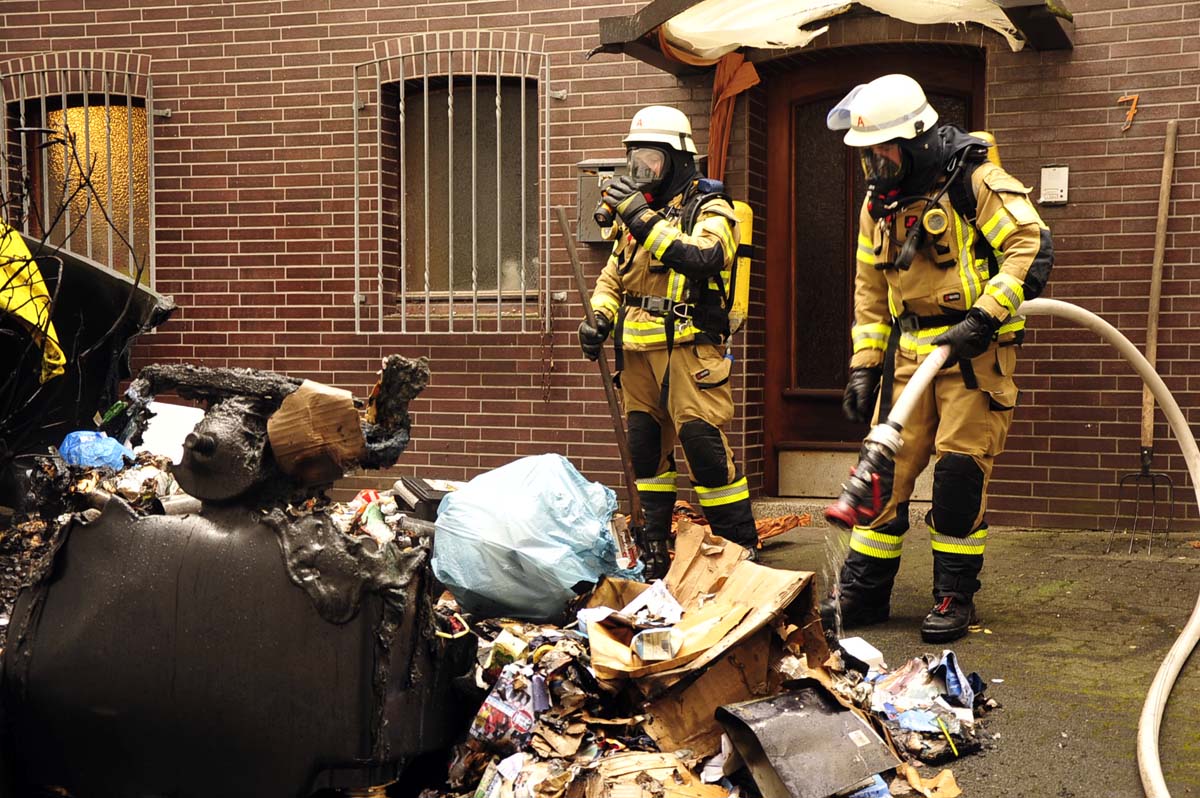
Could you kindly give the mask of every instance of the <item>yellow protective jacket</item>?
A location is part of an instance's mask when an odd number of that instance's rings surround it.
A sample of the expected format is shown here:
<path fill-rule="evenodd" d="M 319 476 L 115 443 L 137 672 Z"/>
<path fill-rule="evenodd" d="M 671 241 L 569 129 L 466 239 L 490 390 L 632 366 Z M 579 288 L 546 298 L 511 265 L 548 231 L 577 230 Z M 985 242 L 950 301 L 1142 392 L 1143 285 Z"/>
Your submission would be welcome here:
<path fill-rule="evenodd" d="M 675 325 L 673 343 L 683 343 L 694 339 L 704 326 L 693 319 L 696 301 L 722 302 L 722 294 L 728 291 L 731 271 L 736 255 L 738 236 L 737 222 L 730 204 L 717 196 L 706 201 L 699 207 L 692 230 L 682 231 L 682 215 L 687 201 L 696 191 L 695 184 L 688 191 L 676 197 L 661 211 L 645 210 L 631 226 L 618 219 L 609 234 L 614 240 L 612 251 L 598 279 L 591 300 L 592 309 L 617 322 L 624 309 L 624 322 L 618 322 L 617 336 L 622 347 L 633 352 L 667 348 L 668 338 L 665 324 L 669 321 Z M 629 304 L 644 297 L 661 298 L 675 308 L 670 314 L 656 313 Z M 696 285 L 708 287 L 701 297 L 696 296 Z"/>
<path fill-rule="evenodd" d="M 924 198 L 901 208 L 892 217 L 876 222 L 863 204 L 857 245 L 851 368 L 879 365 L 883 361 L 888 339 L 897 320 L 930 319 L 944 323 L 901 324 L 898 354 L 918 361 L 935 348 L 931 341 L 950 327 L 954 319 L 975 306 L 1001 322 L 997 338 L 1001 344 L 1017 341 L 1024 331 L 1024 318 L 1017 312 L 1022 302 L 1041 294 L 1054 261 L 1050 233 L 1028 197 L 1029 189 L 996 165 L 985 161 L 970 176 L 977 207 L 974 223 L 957 212 L 946 194 L 938 203 L 949 219 L 949 228 L 934 241 L 928 236 L 907 270 L 885 267 L 894 262 L 911 224 L 920 224 Z"/>

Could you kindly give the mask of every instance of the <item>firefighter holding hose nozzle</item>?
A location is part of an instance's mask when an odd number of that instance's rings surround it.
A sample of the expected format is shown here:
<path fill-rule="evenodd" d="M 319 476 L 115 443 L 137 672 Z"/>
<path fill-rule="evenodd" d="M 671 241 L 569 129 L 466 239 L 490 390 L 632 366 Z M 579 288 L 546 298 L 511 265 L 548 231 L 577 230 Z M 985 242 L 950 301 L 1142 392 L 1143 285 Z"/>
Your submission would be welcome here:
<path fill-rule="evenodd" d="M 899 567 L 903 536 L 909 527 L 909 501 L 917 475 L 934 459 L 932 509 L 925 515 L 934 557 L 933 607 L 920 626 L 924 641 L 946 642 L 962 637 L 976 620 L 975 603 L 988 532 L 985 513 L 988 482 L 995 458 L 1002 452 L 1019 394 L 1012 377 L 1025 326 L 1018 307 L 1042 292 L 1054 261 L 1051 234 L 1028 197 L 1029 189 L 1001 169 L 994 142 L 988 134 L 968 134 L 953 125 L 936 126 L 938 116 L 915 79 L 893 73 L 854 88 L 828 115 L 828 127 L 845 131 L 844 143 L 858 149 L 868 188 L 861 210 L 857 246 L 851 369 L 842 407 L 849 420 L 878 424 L 864 442 L 863 457 L 837 505 L 825 511 L 830 521 L 851 529 L 850 548 L 833 591 L 820 607 L 825 628 L 831 631 L 839 606 L 843 627 L 863 626 L 888 620 L 892 586 Z M 945 343 L 950 355 L 901 430 L 885 423 L 892 404 L 924 360 Z"/>

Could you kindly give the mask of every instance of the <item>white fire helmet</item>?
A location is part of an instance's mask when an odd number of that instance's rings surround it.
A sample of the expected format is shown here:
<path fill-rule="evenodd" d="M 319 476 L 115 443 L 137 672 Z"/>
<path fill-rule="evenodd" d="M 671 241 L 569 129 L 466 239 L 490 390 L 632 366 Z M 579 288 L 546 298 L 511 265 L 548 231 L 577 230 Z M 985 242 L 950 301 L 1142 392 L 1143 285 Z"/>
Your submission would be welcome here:
<path fill-rule="evenodd" d="M 857 86 L 830 111 L 827 117 L 827 126 L 832 130 L 847 130 L 843 141 L 851 147 L 867 147 L 896 139 L 912 139 L 933 127 L 939 116 L 929 104 L 921 87 L 913 78 L 902 74 L 890 74 Z"/>
<path fill-rule="evenodd" d="M 664 144 L 676 150 L 693 153 L 697 153 L 690 123 L 686 115 L 677 109 L 666 106 L 650 106 L 641 109 L 636 113 L 631 122 L 629 133 L 623 140 L 624 145 L 643 143 Z"/>

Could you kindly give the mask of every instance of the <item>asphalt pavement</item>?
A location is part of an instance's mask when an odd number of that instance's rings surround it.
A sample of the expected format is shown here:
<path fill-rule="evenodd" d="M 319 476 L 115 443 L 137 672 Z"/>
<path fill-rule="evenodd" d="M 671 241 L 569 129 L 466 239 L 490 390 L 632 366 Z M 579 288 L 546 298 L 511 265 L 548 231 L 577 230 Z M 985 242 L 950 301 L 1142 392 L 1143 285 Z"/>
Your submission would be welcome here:
<path fill-rule="evenodd" d="M 1133 554 L 1128 553 L 1129 538 L 1118 534 L 1112 553 L 1104 554 L 1108 532 L 1038 530 L 991 527 L 981 590 L 976 597 L 981 629 L 947 646 L 955 651 L 964 670 L 978 672 L 1001 707 L 986 716 L 984 728 L 992 738 L 981 751 L 949 763 L 966 798 L 1134 798 L 1143 795 L 1136 757 L 1137 727 L 1146 693 L 1161 663 L 1197 603 L 1200 581 L 1199 532 L 1178 531 L 1157 539 L 1149 555 L 1142 535 Z M 926 526 L 917 522 L 906 536 L 900 573 L 893 595 L 891 619 L 884 624 L 849 631 L 878 647 L 891 667 L 942 647 L 921 642 L 919 624 L 932 605 L 931 586 L 932 559 Z M 1160 744 L 1163 773 L 1173 798 L 1200 793 L 1200 661 L 1199 654 L 1186 663 L 1173 689 L 1162 724 Z M 808 509 L 815 525 L 799 528 L 766 542 L 760 561 L 767 565 L 818 572 L 822 592 L 845 547 L 844 535 L 822 524 L 818 505 L 758 504 L 758 517 Z"/>

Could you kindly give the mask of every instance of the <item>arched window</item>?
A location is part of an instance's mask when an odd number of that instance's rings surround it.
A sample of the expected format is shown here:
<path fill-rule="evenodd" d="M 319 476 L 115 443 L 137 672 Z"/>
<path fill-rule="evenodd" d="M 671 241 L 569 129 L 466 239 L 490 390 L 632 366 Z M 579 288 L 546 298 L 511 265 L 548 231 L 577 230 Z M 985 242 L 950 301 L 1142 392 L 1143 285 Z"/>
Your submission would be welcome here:
<path fill-rule="evenodd" d="M 150 60 L 148 56 L 110 51 L 78 51 L 27 56 L 0 64 L 0 106 L 4 111 L 3 168 L 0 177 L 4 218 L 23 232 L 137 278 L 140 282 L 152 286 L 153 236 L 151 105 Z"/>
<path fill-rule="evenodd" d="M 547 241 L 546 118 L 547 60 L 540 35 L 511 31 L 471 30 L 413 36 L 379 43 L 374 61 L 356 67 L 356 152 L 362 157 L 358 166 L 359 262 L 377 261 L 377 304 L 399 312 L 402 330 L 469 329 L 477 331 L 520 331 L 537 327 Z M 369 268 L 362 270 L 359 292 L 368 281 Z M 378 198 L 375 219 L 366 209 Z M 377 246 L 373 254 L 365 246 L 374 238 Z"/>

